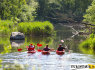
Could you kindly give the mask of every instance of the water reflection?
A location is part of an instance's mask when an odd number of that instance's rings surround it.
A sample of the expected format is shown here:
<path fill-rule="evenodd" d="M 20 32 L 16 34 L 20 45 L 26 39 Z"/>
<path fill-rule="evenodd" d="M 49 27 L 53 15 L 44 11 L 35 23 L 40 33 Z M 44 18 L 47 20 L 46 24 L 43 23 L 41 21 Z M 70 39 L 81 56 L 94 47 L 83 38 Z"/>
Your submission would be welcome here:
<path fill-rule="evenodd" d="M 26 36 L 25 40 L 25 44 L 28 45 L 31 43 L 34 45 L 36 45 L 36 50 L 37 48 L 37 43 L 43 44 L 42 45 L 40 48 L 42 48 L 46 46 L 47 43 L 50 47 L 51 46 L 54 40 L 54 37 L 50 36 L 52 37 L 41 37 L 37 36 L 39 37 Z"/>
<path fill-rule="evenodd" d="M 58 45 L 62 42 L 59 41 L 63 39 L 65 41 L 63 45 L 63 46 L 67 46 L 68 48 L 67 52 L 69 50 L 74 50 L 72 51 L 80 53 L 80 51 L 78 47 L 79 43 L 83 40 L 85 40 L 85 37 L 76 35 L 77 36 L 71 37 L 73 36 L 72 29 L 69 27 L 58 25 L 55 26 L 56 32 L 56 36 L 46 37 L 41 37 L 37 36 L 39 37 L 27 36 L 25 37 L 25 41 L 23 40 L 11 40 L 10 42 L 9 37 L 0 37 L 0 45 L 2 49 L 2 50 L 0 48 L 0 52 L 2 52 L 4 53 L 6 50 L 7 48 L 7 52 L 5 53 L 9 52 L 7 53 L 14 52 L 19 52 L 17 50 L 18 48 L 22 48 L 24 52 L 25 50 L 26 52 L 26 46 L 28 46 L 31 42 L 33 45 L 38 45 L 36 44 L 39 43 L 43 45 L 39 48 L 41 49 L 44 47 L 45 47 L 46 44 L 48 44 L 50 48 L 52 48 L 57 49 Z M 36 46 L 36 49 L 38 49 L 38 47 Z M 3 49 L 5 51 L 3 52 Z"/>
<path fill-rule="evenodd" d="M 17 49 L 22 48 L 23 49 L 22 52 L 24 51 L 28 51 L 26 50 L 26 46 L 27 46 L 32 43 L 34 45 L 36 45 L 36 49 L 38 49 L 37 44 L 38 43 L 42 44 L 43 46 L 39 48 L 42 49 L 44 47 L 45 47 L 46 44 L 49 44 L 49 47 L 53 42 L 53 37 L 37 37 L 27 36 L 26 35 L 25 40 L 10 40 L 10 37 L 3 36 L 5 37 L 0 37 L 0 46 L 1 50 L 0 48 L 0 53 L 3 54 L 14 52 L 18 52 Z"/>
<path fill-rule="evenodd" d="M 37 37 L 27 36 L 25 37 L 25 41 L 20 41 L 22 40 L 17 41 L 17 40 L 10 41 L 9 38 L 10 37 L 0 37 L 0 54 L 0 58 L 2 62 L 1 67 L 2 67 L 7 70 L 9 69 L 10 70 L 18 69 L 23 70 L 69 70 L 70 68 L 70 64 L 75 63 L 75 64 L 80 63 L 95 63 L 95 57 L 92 56 L 94 55 L 87 55 L 83 54 L 80 50 L 84 49 L 82 48 L 78 48 L 78 44 L 79 45 L 81 41 L 85 40 L 85 37 L 76 35 L 77 36 L 71 37 L 73 36 L 72 31 L 69 27 L 62 26 L 58 25 L 56 30 L 57 32 L 56 36 L 46 37 Z M 42 55 L 41 52 L 37 52 L 34 54 L 28 54 L 27 51 L 26 46 L 28 46 L 31 42 L 34 46 L 35 45 L 38 43 L 42 44 L 43 46 L 42 45 L 39 49 L 42 49 L 46 44 L 50 44 L 49 45 L 50 48 L 54 48 L 56 50 L 59 44 L 62 43 L 59 41 L 63 39 L 65 41 L 63 45 L 68 47 L 68 49 L 67 49 L 65 54 L 61 56 L 57 55 L 56 52 L 51 52 L 50 55 Z M 18 48 L 22 48 L 23 50 L 20 52 L 17 51 Z M 72 50 L 73 52 L 68 53 L 69 50 Z M 36 45 L 36 49 L 38 49 L 38 48 Z M 1 53 L 2 53 L 4 54 L 1 55 Z M 9 66 L 9 67 L 7 66 L 8 64 Z M 18 65 L 18 67 L 15 66 Z M 88 51 L 90 52 L 89 49 Z M 87 53 L 89 52 L 84 52 Z"/>
<path fill-rule="evenodd" d="M 19 47 L 24 44 L 25 40 L 10 40 L 12 48 L 13 47 Z"/>
<path fill-rule="evenodd" d="M 85 47 L 80 46 L 79 49 L 80 49 L 82 53 L 87 54 L 91 54 L 95 55 L 95 49 L 93 49 Z"/>

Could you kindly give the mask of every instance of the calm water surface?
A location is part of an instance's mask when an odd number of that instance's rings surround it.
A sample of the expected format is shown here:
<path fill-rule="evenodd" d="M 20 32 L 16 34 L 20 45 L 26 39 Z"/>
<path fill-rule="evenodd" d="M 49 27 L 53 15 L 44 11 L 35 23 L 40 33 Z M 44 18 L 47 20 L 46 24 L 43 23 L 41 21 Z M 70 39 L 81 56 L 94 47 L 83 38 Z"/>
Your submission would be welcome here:
<path fill-rule="evenodd" d="M 75 64 L 95 64 L 95 56 L 91 54 L 86 54 L 85 52 L 81 51 L 79 47 L 78 48 L 79 43 L 83 41 L 84 39 L 85 41 L 85 37 L 77 35 L 73 36 L 74 34 L 72 28 L 64 26 L 58 25 L 57 24 L 55 28 L 57 32 L 56 36 L 50 37 L 31 37 L 27 36 L 25 40 L 26 41 L 10 41 L 8 37 L 0 37 L 0 59 L 2 62 L 0 64 L 0 69 L 2 70 L 6 69 L 5 70 L 34 70 L 70 70 L 70 65 Z M 60 56 L 61 55 L 57 55 L 56 52 L 51 52 L 50 55 L 42 55 L 41 52 L 37 52 L 34 54 L 27 53 L 26 46 L 30 44 L 31 43 L 35 44 L 40 43 L 44 46 L 40 47 L 39 47 L 39 49 L 41 49 L 47 44 L 49 44 L 49 47 L 52 48 L 56 49 L 61 42 L 59 41 L 61 40 L 63 39 L 66 42 L 62 45 L 65 46 L 66 46 L 69 48 L 67 49 L 65 54 Z M 22 48 L 22 50 L 23 51 L 19 52 L 16 50 L 20 48 Z M 38 49 L 38 48 L 38 47 L 35 48 Z M 20 69 L 19 67 L 20 65 Z M 16 66 L 17 65 L 19 66 Z"/>

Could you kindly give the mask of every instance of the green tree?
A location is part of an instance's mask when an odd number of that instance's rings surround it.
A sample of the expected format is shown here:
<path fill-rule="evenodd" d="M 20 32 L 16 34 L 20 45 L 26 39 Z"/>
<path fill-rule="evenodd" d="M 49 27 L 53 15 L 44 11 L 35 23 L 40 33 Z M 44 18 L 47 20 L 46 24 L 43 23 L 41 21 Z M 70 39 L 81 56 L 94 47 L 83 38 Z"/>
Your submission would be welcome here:
<path fill-rule="evenodd" d="M 11 19 L 13 17 L 17 17 L 20 11 L 21 11 L 20 7 L 21 9 L 21 5 L 25 4 L 25 0 L 0 0 L 0 15 L 1 19 Z"/>
<path fill-rule="evenodd" d="M 35 15 L 35 11 L 38 5 L 38 3 L 34 0 L 0 0 L 0 18 L 3 19 L 13 19 L 13 21 L 18 21 L 16 20 L 20 19 L 20 21 L 30 21 L 34 19 Z"/>
<path fill-rule="evenodd" d="M 44 0 L 38 0 L 39 6 L 38 11 L 37 9 L 38 18 L 39 20 L 39 17 L 43 19 L 43 20 L 48 19 L 48 20 L 52 20 L 60 22 L 68 22 L 81 21 L 83 19 L 83 15 L 85 12 L 85 11 L 90 4 L 91 4 L 92 0 L 46 0 L 48 1 Z"/>
<path fill-rule="evenodd" d="M 88 23 L 95 24 L 95 0 L 93 0 L 92 5 L 91 3 L 91 7 L 90 5 L 86 11 L 86 14 L 84 16 L 84 20 L 83 21 Z"/>
<path fill-rule="evenodd" d="M 49 0 L 37 0 L 39 5 L 39 7 L 37 9 L 37 19 L 41 20 L 45 20 L 47 15 L 48 15 L 49 7 L 48 3 L 49 5 Z"/>
<path fill-rule="evenodd" d="M 25 21 L 33 21 L 36 16 L 36 8 L 38 7 L 38 3 L 36 1 L 32 0 L 26 0 L 26 2 L 27 4 L 22 6 L 21 9 L 22 10 L 19 14 L 19 17 L 18 17 L 22 22 Z"/>

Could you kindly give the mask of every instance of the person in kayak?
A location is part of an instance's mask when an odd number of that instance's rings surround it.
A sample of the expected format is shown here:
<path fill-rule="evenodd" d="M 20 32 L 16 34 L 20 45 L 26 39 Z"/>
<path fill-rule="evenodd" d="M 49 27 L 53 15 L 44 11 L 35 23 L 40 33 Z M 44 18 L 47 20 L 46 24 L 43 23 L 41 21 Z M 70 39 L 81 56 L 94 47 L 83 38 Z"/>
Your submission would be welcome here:
<path fill-rule="evenodd" d="M 29 51 L 34 51 L 35 48 L 35 44 L 33 47 L 33 44 L 30 44 L 28 50 Z"/>
<path fill-rule="evenodd" d="M 48 51 L 52 49 L 48 48 L 48 43 L 45 48 L 43 48 L 44 51 Z"/>
<path fill-rule="evenodd" d="M 62 51 L 67 48 L 63 47 L 62 48 L 62 44 L 59 44 L 59 46 L 57 50 L 58 51 Z"/>

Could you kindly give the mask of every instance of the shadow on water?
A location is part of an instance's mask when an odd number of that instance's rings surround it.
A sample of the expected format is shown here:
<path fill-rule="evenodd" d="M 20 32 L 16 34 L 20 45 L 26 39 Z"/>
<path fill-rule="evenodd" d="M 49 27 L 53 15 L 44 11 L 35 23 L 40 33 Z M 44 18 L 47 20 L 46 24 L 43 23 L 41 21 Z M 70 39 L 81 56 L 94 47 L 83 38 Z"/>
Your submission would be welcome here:
<path fill-rule="evenodd" d="M 25 40 L 10 40 L 11 46 L 14 47 L 19 47 L 24 44 Z"/>

